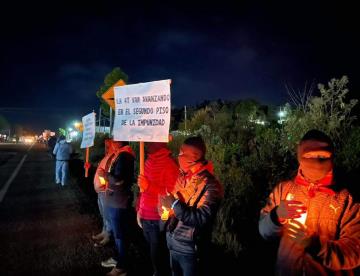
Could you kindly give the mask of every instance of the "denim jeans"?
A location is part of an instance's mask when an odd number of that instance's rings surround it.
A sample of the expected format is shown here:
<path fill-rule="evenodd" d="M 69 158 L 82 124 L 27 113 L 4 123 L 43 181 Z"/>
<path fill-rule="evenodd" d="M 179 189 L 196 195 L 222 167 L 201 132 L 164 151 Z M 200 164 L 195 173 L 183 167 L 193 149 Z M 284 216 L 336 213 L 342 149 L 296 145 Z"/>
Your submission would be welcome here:
<path fill-rule="evenodd" d="M 68 183 L 67 182 L 69 175 L 69 162 L 67 161 L 56 161 L 56 171 L 55 169 L 56 177 L 56 183 L 61 183 L 62 186 L 64 186 Z"/>
<path fill-rule="evenodd" d="M 181 254 L 174 251 L 170 250 L 170 259 L 172 274 L 172 276 L 193 276 L 197 275 L 197 271 L 198 267 L 197 262 L 197 257 L 198 256 L 194 255 Z"/>
<path fill-rule="evenodd" d="M 110 235 L 111 231 L 111 227 L 109 219 L 105 211 L 105 207 L 104 203 L 105 197 L 105 192 L 99 192 L 98 195 L 98 203 L 99 211 L 103 221 L 103 229 L 101 230 L 108 232 Z"/>
<path fill-rule="evenodd" d="M 168 260 L 169 260 L 167 247 L 166 242 L 165 232 L 160 231 L 159 220 L 146 220 L 142 219 L 141 221 L 144 236 L 149 245 L 150 249 L 150 255 L 155 276 L 165 275 L 169 275 L 169 265 Z"/>
<path fill-rule="evenodd" d="M 117 263 L 116 267 L 120 269 L 126 269 L 128 261 L 127 258 L 128 253 L 129 237 L 129 231 L 130 223 L 129 219 L 130 215 L 130 210 L 123 208 L 116 208 L 110 207 L 105 205 L 105 211 L 106 215 L 109 219 L 111 228 L 115 243 L 116 248 L 116 252 L 115 259 Z"/>

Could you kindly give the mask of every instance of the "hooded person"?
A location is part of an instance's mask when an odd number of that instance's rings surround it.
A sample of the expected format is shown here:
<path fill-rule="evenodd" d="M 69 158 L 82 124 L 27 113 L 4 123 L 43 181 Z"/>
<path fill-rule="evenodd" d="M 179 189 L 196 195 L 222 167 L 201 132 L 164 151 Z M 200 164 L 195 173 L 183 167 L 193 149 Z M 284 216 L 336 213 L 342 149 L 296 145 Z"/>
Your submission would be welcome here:
<path fill-rule="evenodd" d="M 180 149 L 178 160 L 181 171 L 178 178 L 173 192 L 161 198 L 162 209 L 170 211 L 166 235 L 168 248 L 170 253 L 170 260 L 172 272 L 174 276 L 182 275 L 187 276 L 195 275 L 201 266 L 198 265 L 198 260 L 203 261 L 205 256 L 204 251 L 209 249 L 209 245 L 211 241 L 212 227 L 221 201 L 223 197 L 223 191 L 222 186 L 214 176 L 212 163 L 205 159 L 206 149 L 205 143 L 201 137 L 190 137 L 185 140 Z"/>
<path fill-rule="evenodd" d="M 147 156 L 144 169 L 144 175 L 139 175 L 138 179 L 138 183 L 140 190 L 139 196 L 137 202 L 137 217 L 138 225 L 142 228 L 144 236 L 150 247 L 150 255 L 155 276 L 164 275 L 168 275 L 169 268 L 165 234 L 160 215 L 158 211 L 159 197 L 167 194 L 167 191 L 172 191 L 179 173 L 179 169 L 177 164 L 171 155 L 171 151 L 167 148 L 167 143 L 156 142 L 145 143 Z"/>
<path fill-rule="evenodd" d="M 129 237 L 129 229 L 132 206 L 133 195 L 132 188 L 134 177 L 134 165 L 135 155 L 132 149 L 127 142 L 119 141 L 112 141 L 109 148 L 109 152 L 114 153 L 107 170 L 103 172 L 103 176 L 106 183 L 106 187 L 104 201 L 104 210 L 109 221 L 112 234 L 114 238 L 116 250 L 115 259 L 111 258 L 102 262 L 102 266 L 114 268 L 106 275 L 113 276 L 123 276 L 127 274 Z"/>
<path fill-rule="evenodd" d="M 105 145 L 105 155 L 99 163 L 94 177 L 94 189 L 98 195 L 98 205 L 100 214 L 103 220 L 103 226 L 102 231 L 98 234 L 92 237 L 95 242 L 94 246 L 99 247 L 103 246 L 109 242 L 110 240 L 111 231 L 110 222 L 106 214 L 104 205 L 105 203 L 105 194 L 107 187 L 108 183 L 106 180 L 106 172 L 108 172 L 111 164 L 116 156 L 116 154 L 120 149 L 119 143 L 115 142 L 111 139 L 105 139 L 104 143 Z M 113 267 L 117 263 L 113 262 L 109 267 Z"/>
<path fill-rule="evenodd" d="M 315 130 L 309 130 L 301 140 L 297 149 L 297 156 L 299 164 L 297 175 L 294 179 L 279 183 L 273 190 L 268 199 L 266 206 L 260 211 L 259 230 L 262 237 L 268 240 L 276 239 L 279 243 L 276 265 L 276 275 L 354 275 L 354 271 L 360 267 L 360 204 L 355 202 L 351 194 L 338 183 L 334 179 L 333 169 L 334 165 L 334 148 L 331 139 L 321 131 Z"/>
<path fill-rule="evenodd" d="M 53 153 L 55 156 L 56 160 L 56 164 L 55 173 L 56 177 L 55 181 L 57 185 L 65 186 L 67 184 L 69 177 L 69 161 L 73 150 L 71 144 L 66 142 L 65 136 L 61 135 L 58 140 L 54 148 Z"/>

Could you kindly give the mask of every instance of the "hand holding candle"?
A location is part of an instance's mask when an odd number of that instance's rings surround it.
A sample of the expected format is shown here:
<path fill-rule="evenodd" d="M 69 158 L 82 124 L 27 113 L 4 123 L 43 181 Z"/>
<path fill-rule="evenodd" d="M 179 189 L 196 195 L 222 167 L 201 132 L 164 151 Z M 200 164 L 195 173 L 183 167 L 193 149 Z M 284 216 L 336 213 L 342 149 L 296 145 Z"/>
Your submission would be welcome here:
<path fill-rule="evenodd" d="M 106 178 L 106 173 L 104 169 L 100 168 L 97 171 L 97 172 L 99 179 L 101 185 L 106 185 L 106 181 L 105 176 Z"/>
<path fill-rule="evenodd" d="M 291 220 L 286 226 L 285 233 L 289 239 L 290 239 L 298 245 L 304 248 L 308 247 L 312 242 L 315 237 L 314 233 L 312 233 L 307 229 L 306 225 L 305 225 L 300 222 L 296 220 Z"/>
<path fill-rule="evenodd" d="M 293 219 L 300 218 L 302 214 L 306 213 L 307 208 L 306 208 L 302 202 L 293 200 L 282 200 L 278 206 L 276 210 L 276 213 L 280 221 L 283 221 L 289 219 Z"/>
<path fill-rule="evenodd" d="M 165 220 L 164 221 L 168 220 L 170 212 L 170 209 L 167 208 L 163 206 L 162 207 L 161 220 Z"/>
<path fill-rule="evenodd" d="M 172 204 L 173 204 L 176 199 L 171 193 L 167 193 L 167 195 L 165 195 L 160 198 L 161 204 L 161 205 L 167 209 L 171 209 Z"/>
<path fill-rule="evenodd" d="M 305 210 L 299 209 L 297 210 L 300 215 L 300 217 L 296 217 L 292 219 L 293 220 L 300 222 L 301 224 L 305 226 L 305 224 L 307 216 L 307 211 L 305 207 Z M 286 201 L 287 200 L 289 201 L 294 200 L 294 194 L 290 193 L 288 193 L 286 197 Z M 291 224 L 291 220 L 289 221 Z"/>
<path fill-rule="evenodd" d="M 165 196 L 160 197 L 161 206 L 162 210 L 161 217 L 162 220 L 167 220 L 171 214 L 172 209 L 171 208 L 172 205 L 176 199 L 172 194 L 167 192 L 167 195 Z"/>
<path fill-rule="evenodd" d="M 104 177 L 100 176 L 99 175 L 100 184 L 102 185 L 106 185 L 106 181 Z"/>

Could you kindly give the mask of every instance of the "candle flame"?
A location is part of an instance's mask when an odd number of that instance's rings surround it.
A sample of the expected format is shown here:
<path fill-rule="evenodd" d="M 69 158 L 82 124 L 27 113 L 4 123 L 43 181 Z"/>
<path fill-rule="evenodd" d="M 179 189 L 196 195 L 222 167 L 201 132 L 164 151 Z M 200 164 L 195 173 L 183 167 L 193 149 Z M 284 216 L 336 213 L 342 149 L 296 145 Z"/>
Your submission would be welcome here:
<path fill-rule="evenodd" d="M 161 215 L 161 220 L 168 220 L 169 216 L 170 210 L 169 210 L 164 206 L 162 206 L 163 211 Z"/>
<path fill-rule="evenodd" d="M 104 178 L 100 176 L 99 177 L 100 183 L 101 185 L 105 185 L 106 183 L 106 182 L 105 178 Z"/>

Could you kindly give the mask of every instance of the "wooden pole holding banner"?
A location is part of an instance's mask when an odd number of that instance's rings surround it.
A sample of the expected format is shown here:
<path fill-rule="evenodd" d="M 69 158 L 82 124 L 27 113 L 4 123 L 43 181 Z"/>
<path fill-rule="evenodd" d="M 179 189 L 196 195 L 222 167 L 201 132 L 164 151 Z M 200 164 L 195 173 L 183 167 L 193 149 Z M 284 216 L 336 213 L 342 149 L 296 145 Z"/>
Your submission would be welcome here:
<path fill-rule="evenodd" d="M 84 165 L 85 171 L 85 178 L 89 177 L 88 176 L 88 172 L 91 166 L 91 164 L 89 162 L 90 147 L 88 146 L 86 147 L 85 158 L 85 167 Z M 96 114 L 93 109 L 94 118 L 94 136 L 96 134 Z M 91 145 L 92 147 L 94 144 L 94 140 L 93 141 Z M 92 137 L 94 138 L 92 139 L 95 139 L 95 136 Z"/>
<path fill-rule="evenodd" d="M 144 175 L 144 158 L 145 160 L 144 156 L 145 158 L 144 149 L 144 143 L 142 140 L 140 143 L 140 174 L 143 175 Z"/>
<path fill-rule="evenodd" d="M 140 149 L 140 175 L 144 175 L 144 158 L 145 160 L 144 155 L 145 157 L 144 150 L 144 142 L 142 141 L 141 140 L 139 145 Z M 145 191 L 140 187 L 140 191 L 141 193 Z"/>
<path fill-rule="evenodd" d="M 87 179 L 88 175 L 88 172 L 89 168 L 88 163 L 89 165 L 89 150 L 91 149 L 87 148 L 86 149 L 86 156 L 85 160 L 86 158 L 85 163 L 86 161 L 85 165 L 86 163 L 85 170 L 85 176 Z"/>

